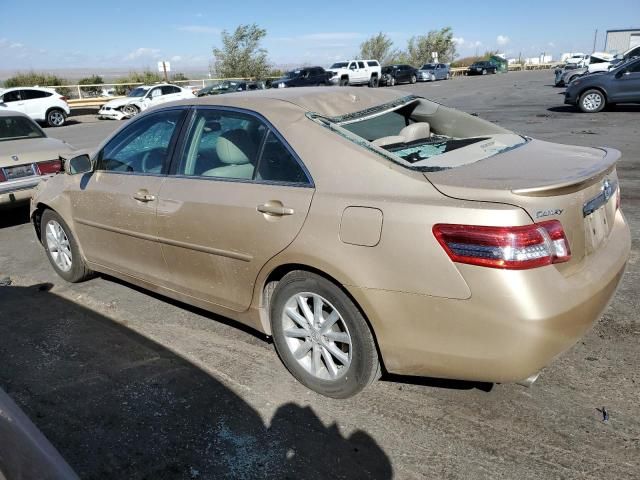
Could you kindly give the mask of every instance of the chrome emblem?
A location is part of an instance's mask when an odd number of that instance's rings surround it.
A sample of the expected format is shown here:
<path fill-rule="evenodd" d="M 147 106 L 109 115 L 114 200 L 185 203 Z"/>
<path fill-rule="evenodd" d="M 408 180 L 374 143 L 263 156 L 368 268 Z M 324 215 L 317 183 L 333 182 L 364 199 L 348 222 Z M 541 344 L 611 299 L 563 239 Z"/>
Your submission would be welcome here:
<path fill-rule="evenodd" d="M 14 161 L 18 161 L 19 159 L 20 158 L 16 155 L 12 155 L 11 158 Z"/>
<path fill-rule="evenodd" d="M 610 181 L 609 179 L 605 179 L 602 184 L 599 194 L 585 203 L 583 206 L 583 216 L 585 217 L 589 215 L 599 208 L 606 204 L 609 200 L 614 194 L 618 186 L 617 181 Z"/>

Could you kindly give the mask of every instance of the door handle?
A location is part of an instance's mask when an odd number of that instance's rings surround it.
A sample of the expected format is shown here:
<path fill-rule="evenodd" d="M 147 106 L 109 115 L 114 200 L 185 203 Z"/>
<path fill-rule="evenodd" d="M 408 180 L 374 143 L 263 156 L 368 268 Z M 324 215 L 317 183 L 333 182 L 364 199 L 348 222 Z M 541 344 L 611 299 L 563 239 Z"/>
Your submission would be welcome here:
<path fill-rule="evenodd" d="M 257 211 L 263 213 L 267 215 L 278 216 L 285 216 L 294 214 L 294 209 L 283 206 L 281 202 L 270 202 L 263 204 L 257 206 Z"/>
<path fill-rule="evenodd" d="M 144 190 L 140 190 L 133 195 L 133 198 L 141 202 L 150 202 L 155 200 L 155 195 L 149 194 L 148 190 Z"/>

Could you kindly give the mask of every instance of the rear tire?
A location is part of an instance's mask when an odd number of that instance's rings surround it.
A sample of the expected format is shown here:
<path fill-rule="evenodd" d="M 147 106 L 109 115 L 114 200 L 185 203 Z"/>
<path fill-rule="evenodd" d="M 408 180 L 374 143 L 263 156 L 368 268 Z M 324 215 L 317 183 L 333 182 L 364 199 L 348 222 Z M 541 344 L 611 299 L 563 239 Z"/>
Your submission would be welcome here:
<path fill-rule="evenodd" d="M 374 76 L 372 76 L 369 81 L 368 86 L 371 88 L 377 88 L 379 85 L 379 81 L 378 77 Z"/>
<path fill-rule="evenodd" d="M 323 277 L 306 271 L 295 271 L 286 275 L 278 284 L 273 294 L 270 313 L 273 338 L 276 351 L 291 374 L 302 384 L 320 394 L 335 398 L 348 398 L 358 393 L 380 376 L 380 365 L 375 343 L 367 322 L 351 299 L 337 286 Z"/>
<path fill-rule="evenodd" d="M 85 280 L 90 277 L 92 272 L 87 266 L 79 250 L 78 245 L 68 226 L 57 212 L 47 209 L 42 215 L 40 228 L 41 236 L 41 240 L 48 258 L 57 274 L 65 280 L 71 283 L 76 283 Z"/>
<path fill-rule="evenodd" d="M 487 74 L 487 70 L 485 69 L 482 70 L 482 75 L 486 75 Z"/>
<path fill-rule="evenodd" d="M 417 77 L 414 75 L 412 75 L 410 81 L 411 84 L 415 84 L 417 80 Z"/>
<path fill-rule="evenodd" d="M 592 89 L 586 91 L 582 93 L 578 101 L 578 105 L 581 111 L 585 113 L 595 113 L 599 112 L 605 108 L 606 104 L 606 98 L 604 94 L 598 90 Z"/>
<path fill-rule="evenodd" d="M 63 126 L 66 120 L 66 113 L 62 109 L 56 108 L 52 108 L 47 112 L 46 117 L 46 122 L 49 127 L 58 127 Z"/>
<path fill-rule="evenodd" d="M 349 85 L 349 81 L 348 78 L 341 78 L 339 82 L 339 86 L 344 87 Z"/>

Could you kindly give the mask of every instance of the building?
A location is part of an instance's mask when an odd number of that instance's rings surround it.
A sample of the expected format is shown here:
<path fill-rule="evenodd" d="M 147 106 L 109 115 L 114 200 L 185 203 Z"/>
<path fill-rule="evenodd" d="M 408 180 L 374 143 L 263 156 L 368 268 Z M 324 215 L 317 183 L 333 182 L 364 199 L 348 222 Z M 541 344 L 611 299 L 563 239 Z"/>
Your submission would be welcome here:
<path fill-rule="evenodd" d="M 622 53 L 632 48 L 640 45 L 640 28 L 635 29 L 625 29 L 607 30 L 604 51 L 615 54 Z"/>

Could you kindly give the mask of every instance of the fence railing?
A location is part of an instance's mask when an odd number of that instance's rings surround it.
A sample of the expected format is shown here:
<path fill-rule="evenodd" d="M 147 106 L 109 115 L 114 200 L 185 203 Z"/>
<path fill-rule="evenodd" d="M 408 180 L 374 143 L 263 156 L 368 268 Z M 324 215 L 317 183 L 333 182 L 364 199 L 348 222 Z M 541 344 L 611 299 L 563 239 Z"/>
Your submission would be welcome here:
<path fill-rule="evenodd" d="M 116 98 L 120 98 L 122 95 L 104 95 L 112 90 L 134 88 L 145 84 L 144 83 L 109 83 L 80 85 L 76 84 L 70 85 L 47 86 L 50 88 L 62 90 L 68 98 L 68 102 L 71 108 L 83 108 L 100 107 L 105 103 Z M 204 78 L 206 79 L 184 80 L 179 80 L 170 82 L 173 84 L 199 89 L 217 83 L 230 80 L 244 81 L 251 80 L 246 78 Z M 507 67 L 509 71 L 518 71 L 548 69 L 556 67 L 558 63 L 551 63 L 547 64 L 511 64 Z M 455 67 L 450 69 L 452 77 L 459 77 L 465 75 L 467 71 L 467 67 Z M 95 91 L 100 88 L 100 92 Z"/>

